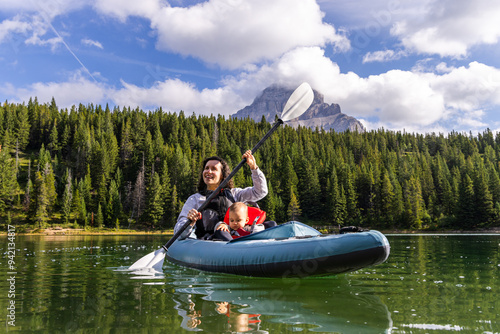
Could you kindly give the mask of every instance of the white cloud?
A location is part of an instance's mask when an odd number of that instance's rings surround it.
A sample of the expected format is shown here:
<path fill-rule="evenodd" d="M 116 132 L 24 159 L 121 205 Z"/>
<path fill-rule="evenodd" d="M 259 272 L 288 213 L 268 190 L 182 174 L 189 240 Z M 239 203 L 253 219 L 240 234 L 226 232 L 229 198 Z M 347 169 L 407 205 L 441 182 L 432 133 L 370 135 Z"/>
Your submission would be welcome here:
<path fill-rule="evenodd" d="M 52 25 L 52 20 L 59 15 L 80 9 L 86 5 L 84 2 L 75 0 L 50 0 L 28 1 L 2 0 L 0 3 L 0 11 L 12 12 L 17 13 L 21 12 L 22 15 L 17 14 L 12 20 L 6 20 L 0 23 L 0 44 L 11 34 L 20 33 L 24 36 L 16 38 L 18 42 L 22 40 L 25 43 L 29 45 L 46 46 L 50 46 L 52 50 L 64 42 L 61 37 L 55 30 Z M 49 31 L 54 32 L 56 37 L 47 38 L 46 35 Z"/>
<path fill-rule="evenodd" d="M 40 13 L 52 18 L 63 13 L 80 8 L 86 5 L 82 1 L 76 0 L 45 0 L 29 1 L 7 0 L 2 0 L 0 3 L 0 10 L 4 11 L 19 12 L 23 12 Z"/>
<path fill-rule="evenodd" d="M 73 76 L 66 81 L 62 82 L 39 82 L 32 84 L 25 88 L 16 88 L 9 84 L 0 85 L 0 92 L 5 95 L 14 97 L 12 102 L 18 102 L 20 103 L 28 101 L 31 97 L 36 97 L 40 103 L 50 102 L 53 96 L 60 108 L 68 108 L 73 105 L 93 103 L 98 104 L 106 102 L 107 87 L 87 79 L 82 76 L 79 70 Z"/>
<path fill-rule="evenodd" d="M 119 19 L 120 21 L 125 22 L 129 16 L 138 16 L 148 18 L 150 18 L 156 15 L 164 5 L 164 1 L 158 0 L 143 0 L 139 1 L 135 0 L 95 0 L 93 3 L 94 8 L 104 14 L 113 16 Z"/>
<path fill-rule="evenodd" d="M 408 49 L 419 53 L 434 54 L 459 58 L 465 57 L 471 47 L 482 44 L 496 44 L 500 37 L 500 2 L 493 0 L 433 0 L 422 3 L 421 10 L 415 11 L 415 15 L 408 13 L 393 26 L 392 33 L 400 38 L 404 46 Z"/>
<path fill-rule="evenodd" d="M 392 50 L 382 50 L 384 51 L 380 51 L 368 52 L 363 58 L 363 63 L 378 62 L 386 62 L 394 60 L 397 60 L 406 55 L 405 51 L 400 51 L 402 50 L 396 52 Z"/>
<path fill-rule="evenodd" d="M 275 81 L 295 86 L 307 80 L 313 88 L 324 94 L 326 103 L 339 103 L 344 113 L 362 119 L 369 128 L 403 129 L 419 132 L 462 130 L 472 126 L 480 127 L 485 124 L 486 108 L 493 106 L 500 106 L 500 70 L 474 61 L 467 67 L 454 68 L 442 63 L 436 68 L 443 72 L 429 72 L 392 70 L 384 73 L 363 78 L 354 73 L 341 73 L 338 66 L 325 56 L 323 49 L 315 48 L 298 48 L 286 54 L 275 62 L 256 70 L 225 81 L 235 92 L 255 91 L 255 87 L 262 89 Z"/>
<path fill-rule="evenodd" d="M 58 36 L 50 38 L 44 38 L 48 30 L 53 29 L 49 20 L 41 15 L 35 14 L 37 15 L 17 15 L 11 20 L 5 20 L 0 23 L 0 43 L 10 40 L 12 42 L 15 37 L 14 42 L 18 44 L 23 43 L 28 45 L 49 46 L 53 49 L 62 43 L 62 38 Z"/>
<path fill-rule="evenodd" d="M 84 45 L 88 46 L 92 46 L 96 47 L 100 49 L 103 49 L 103 47 L 101 43 L 100 42 L 89 39 L 82 39 L 81 42 Z"/>
<path fill-rule="evenodd" d="M 298 46 L 323 46 L 330 44 L 343 49 L 350 45 L 345 37 L 337 34 L 334 27 L 322 21 L 323 15 L 315 0 L 255 0 L 250 2 L 241 0 L 211 0 L 189 7 L 176 7 L 166 6 L 158 1 L 150 0 L 145 3 L 129 0 L 124 2 L 120 0 L 98 0 L 95 5 L 98 10 L 109 15 L 113 15 L 124 21 L 130 14 L 150 19 L 152 28 L 156 30 L 158 36 L 157 49 L 198 58 L 208 63 L 218 64 L 220 67 L 233 69 L 265 60 L 273 59 Z"/>
<path fill-rule="evenodd" d="M 160 106 L 166 111 L 177 112 L 181 110 L 187 113 L 194 113 L 208 115 L 212 114 L 231 115 L 235 110 L 235 106 L 241 103 L 241 99 L 228 87 L 224 87 L 215 89 L 204 89 L 200 91 L 192 84 L 176 79 L 169 79 L 162 82 L 158 82 L 150 88 L 146 88 L 123 82 L 122 83 L 123 87 L 109 92 L 109 96 L 117 105 L 134 106 L 139 106 L 145 109 L 154 109 Z"/>
<path fill-rule="evenodd" d="M 435 90 L 442 94 L 446 102 L 447 106 L 463 113 L 469 114 L 475 118 L 480 118 L 483 114 L 477 114 L 478 110 L 490 107 L 493 105 L 500 105 L 500 69 L 476 62 L 471 62 L 468 67 L 463 66 L 458 68 L 454 68 L 450 71 L 442 76 L 434 75 L 429 75 L 429 80 Z"/>
<path fill-rule="evenodd" d="M 66 107 L 81 103 L 109 103 L 122 106 L 140 107 L 146 111 L 160 107 L 167 111 L 176 112 L 183 110 L 187 113 L 229 115 L 249 104 L 262 89 L 275 82 L 295 87 L 304 81 L 309 82 L 313 88 L 324 94 L 326 103 L 339 103 L 343 112 L 362 120 L 369 129 L 381 128 L 414 132 L 446 132 L 453 129 L 458 131 L 474 129 L 481 130 L 487 126 L 487 108 L 500 105 L 500 70 L 474 61 L 467 66 L 453 68 L 441 63 L 438 67 L 447 69 L 446 73 L 434 72 L 416 72 L 396 70 L 363 78 L 354 73 L 341 73 L 339 67 L 324 55 L 322 49 L 317 47 L 293 49 L 274 62 L 224 80 L 220 88 L 199 90 L 194 84 L 175 79 L 160 80 L 148 88 L 125 82 L 119 87 L 109 87 L 86 79 L 79 72 L 66 82 L 35 83 L 24 89 L 16 89 L 6 83 L 0 90 L 6 96 L 16 96 L 19 101 L 26 101 L 34 95 L 41 101 L 49 101 L 54 96 L 59 106 Z"/>
<path fill-rule="evenodd" d="M 0 91 L 21 101 L 37 95 L 40 101 L 50 101 L 53 95 L 59 105 L 67 107 L 80 103 L 110 103 L 118 105 L 138 106 L 146 110 L 162 106 L 164 110 L 229 115 L 249 104 L 261 90 L 273 83 L 279 83 L 294 87 L 305 80 L 324 95 L 326 103 L 339 103 L 344 113 L 361 119 L 368 128 L 404 129 L 419 132 L 459 130 L 485 127 L 489 109 L 500 108 L 500 69 L 476 62 L 460 67 L 431 59 L 419 60 L 411 70 L 395 70 L 362 78 L 354 72 L 342 73 L 338 65 L 324 54 L 328 46 L 348 47 L 348 41 L 337 33 L 333 26 L 323 22 L 323 15 L 315 0 L 255 0 L 251 2 L 240 0 L 209 0 L 190 7 L 172 7 L 162 0 L 149 0 L 140 3 L 133 0 L 94 0 L 94 8 L 105 15 L 115 17 L 124 22 L 131 16 L 138 16 L 149 20 L 156 35 L 158 49 L 198 58 L 225 68 L 241 70 L 220 80 L 220 88 L 200 89 L 193 83 L 151 74 L 153 84 L 143 88 L 136 83 L 122 81 L 117 88 L 90 81 L 80 73 L 62 82 L 38 82 L 20 89 L 4 83 Z M 497 42 L 500 35 L 500 27 L 496 18 L 500 12 L 500 4 L 485 0 L 467 3 L 462 0 L 425 0 L 397 6 L 375 3 L 367 7 L 358 21 L 361 30 L 368 38 L 376 39 L 384 28 L 392 27 L 392 33 L 400 38 L 404 51 L 391 50 L 370 52 L 365 55 L 364 63 L 394 60 L 407 55 L 409 51 L 455 57 L 464 57 L 472 46 Z M 84 5 L 72 1 L 47 1 L 18 5 L 18 9 L 30 12 L 0 22 L 0 43 L 14 34 L 22 34 L 27 43 L 56 46 L 64 42 L 51 25 L 51 18 Z M 7 0 L 0 4 L 0 9 L 16 10 L 14 1 Z M 82 44 L 103 48 L 99 42 L 84 38 Z M 58 37 L 50 38 L 48 32 L 52 29 Z M 356 9 L 367 2 L 359 0 Z"/>
<path fill-rule="evenodd" d="M 447 115 L 442 96 L 433 91 L 425 77 L 411 72 L 397 70 L 366 78 L 362 78 L 353 72 L 341 73 L 338 65 L 325 56 L 323 50 L 317 47 L 298 48 L 286 54 L 274 63 L 263 67 L 258 71 L 240 76 L 237 83 L 231 82 L 225 82 L 232 86 L 240 85 L 238 91 L 257 86 L 261 89 L 274 81 L 295 86 L 304 81 L 309 82 L 313 88 L 324 94 L 326 103 L 338 103 L 346 114 L 361 118 L 377 118 L 388 128 L 401 127 L 409 125 L 423 127 L 438 121 Z"/>
<path fill-rule="evenodd" d="M 25 22 L 22 21 L 19 15 L 17 15 L 11 20 L 5 20 L 1 22 L 0 23 L 0 43 L 1 43 L 8 38 L 10 34 L 16 34 L 14 33 L 25 34 L 32 29 L 31 28 L 29 24 Z"/>

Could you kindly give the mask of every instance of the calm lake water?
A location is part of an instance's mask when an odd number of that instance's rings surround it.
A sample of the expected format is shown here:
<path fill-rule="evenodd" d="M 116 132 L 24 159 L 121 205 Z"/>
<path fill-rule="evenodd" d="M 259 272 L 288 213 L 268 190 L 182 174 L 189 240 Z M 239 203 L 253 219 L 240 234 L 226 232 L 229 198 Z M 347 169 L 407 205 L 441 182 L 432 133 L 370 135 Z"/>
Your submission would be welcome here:
<path fill-rule="evenodd" d="M 118 270 L 129 265 L 167 241 L 165 237 L 137 236 L 18 236 L 14 239 L 16 251 L 13 267 L 9 268 L 8 237 L 1 237 L 0 282 L 0 332 L 41 333 L 186 333 L 196 331 L 212 333 L 246 332 L 265 333 L 317 332 L 322 333 L 500 333 L 500 235 L 388 235 L 392 253 L 385 263 L 351 273 L 334 276 L 287 280 L 266 278 L 262 279 L 207 273 L 177 266 L 165 261 L 164 272 L 149 277 Z"/>

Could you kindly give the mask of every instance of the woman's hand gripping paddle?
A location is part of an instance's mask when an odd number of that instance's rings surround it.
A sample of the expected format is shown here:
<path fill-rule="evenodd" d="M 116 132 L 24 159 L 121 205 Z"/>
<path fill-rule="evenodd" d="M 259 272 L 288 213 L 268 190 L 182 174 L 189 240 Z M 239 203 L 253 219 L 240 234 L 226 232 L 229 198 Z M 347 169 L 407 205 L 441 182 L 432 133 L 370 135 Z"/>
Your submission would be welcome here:
<path fill-rule="evenodd" d="M 314 98 L 314 94 L 310 85 L 306 83 L 302 83 L 290 96 L 282 112 L 281 117 L 259 142 L 255 146 L 252 150 L 252 154 L 268 139 L 270 135 L 276 131 L 278 127 L 286 121 L 299 117 L 309 108 L 312 103 Z M 189 219 L 162 248 L 148 254 L 137 261 L 128 268 L 130 270 L 135 270 L 147 268 L 152 268 L 161 272 L 166 252 L 171 244 L 178 239 L 178 238 L 191 223 Z M 231 179 L 245 163 L 247 159 L 243 159 L 221 183 L 218 187 L 206 200 L 198 209 L 198 212 L 202 212 L 210 202 Z"/>

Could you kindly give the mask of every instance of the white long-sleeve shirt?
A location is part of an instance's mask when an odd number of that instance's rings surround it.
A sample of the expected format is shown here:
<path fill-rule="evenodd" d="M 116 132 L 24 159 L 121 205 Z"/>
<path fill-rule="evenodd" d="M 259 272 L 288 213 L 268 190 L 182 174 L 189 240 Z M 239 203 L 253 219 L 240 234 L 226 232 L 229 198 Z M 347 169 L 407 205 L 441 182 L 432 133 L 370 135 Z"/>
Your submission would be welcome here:
<path fill-rule="evenodd" d="M 253 183 L 253 187 L 241 188 L 233 188 L 230 190 L 236 202 L 257 202 L 266 196 L 268 192 L 267 181 L 263 172 L 258 168 L 251 171 L 251 175 Z M 176 224 L 174 227 L 174 234 L 188 221 L 187 214 L 192 209 L 198 209 L 206 200 L 207 196 L 197 193 L 190 196 L 185 203 L 180 213 Z M 179 239 L 183 239 L 189 236 L 194 230 L 195 225 L 186 228 L 179 238 Z"/>

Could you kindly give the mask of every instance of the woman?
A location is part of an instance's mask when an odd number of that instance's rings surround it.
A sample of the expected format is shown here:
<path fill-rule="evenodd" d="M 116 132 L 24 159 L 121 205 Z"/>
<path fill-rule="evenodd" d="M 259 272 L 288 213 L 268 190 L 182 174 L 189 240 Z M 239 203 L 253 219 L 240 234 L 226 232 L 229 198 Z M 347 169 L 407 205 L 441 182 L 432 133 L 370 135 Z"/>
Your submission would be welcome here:
<path fill-rule="evenodd" d="M 253 187 L 241 188 L 235 188 L 231 179 L 227 184 L 226 188 L 221 190 L 218 196 L 214 198 L 203 212 L 198 212 L 197 209 L 204 203 L 206 199 L 232 171 L 224 160 L 218 157 L 211 157 L 206 159 L 203 163 L 204 167 L 200 174 L 200 178 L 198 186 L 198 192 L 188 198 L 181 211 L 174 229 L 175 234 L 188 220 L 192 222 L 189 227 L 181 234 L 180 239 L 184 239 L 194 231 L 197 238 L 202 239 L 210 239 L 214 232 L 214 227 L 218 222 L 223 220 L 225 214 L 230 205 L 234 202 L 256 202 L 266 196 L 268 191 L 266 178 L 262 171 L 258 168 L 253 153 L 249 150 L 243 154 L 242 158 L 246 158 L 246 163 L 250 167 L 253 183 Z"/>

